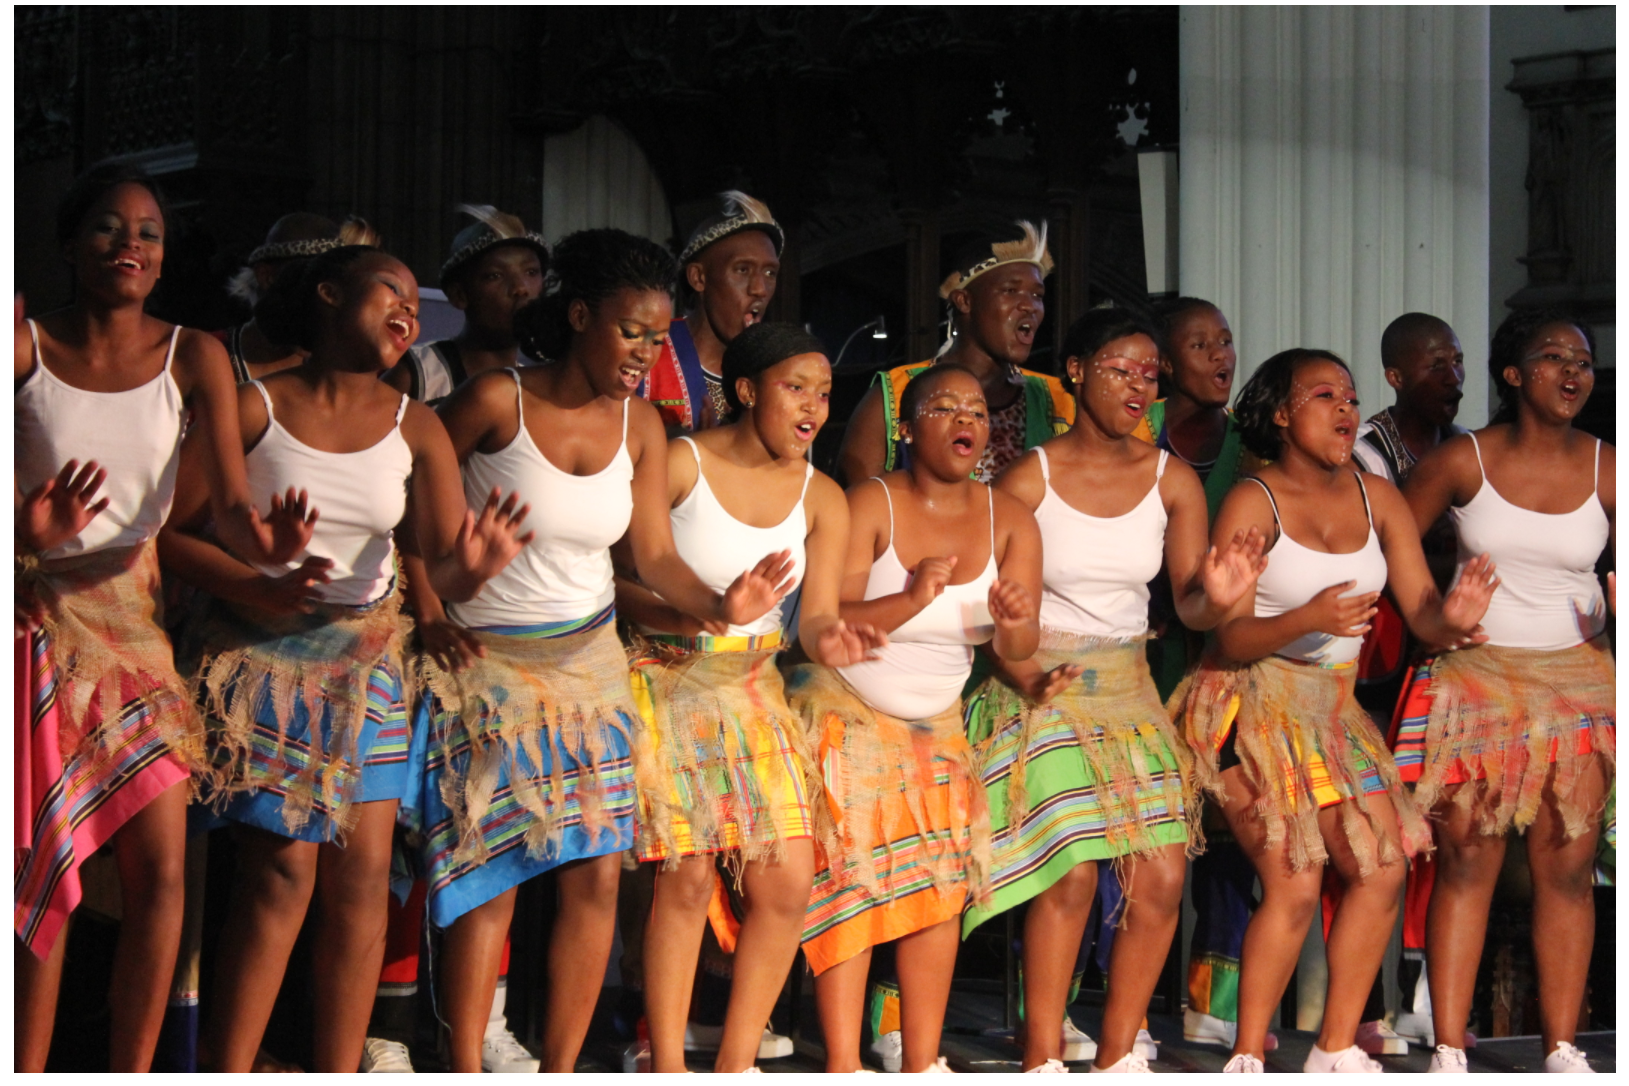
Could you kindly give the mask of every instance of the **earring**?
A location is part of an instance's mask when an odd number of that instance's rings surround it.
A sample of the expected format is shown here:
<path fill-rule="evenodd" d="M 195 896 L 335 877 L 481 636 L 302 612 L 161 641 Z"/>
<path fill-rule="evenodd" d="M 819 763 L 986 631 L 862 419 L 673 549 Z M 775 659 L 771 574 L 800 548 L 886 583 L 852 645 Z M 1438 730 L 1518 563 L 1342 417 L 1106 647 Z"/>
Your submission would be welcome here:
<path fill-rule="evenodd" d="M 909 435 L 905 435 L 903 439 L 904 443 L 908 444 L 912 444 L 912 437 Z"/>
<path fill-rule="evenodd" d="M 749 400 L 744 402 L 744 407 L 749 409 L 754 407 L 755 401 Z"/>

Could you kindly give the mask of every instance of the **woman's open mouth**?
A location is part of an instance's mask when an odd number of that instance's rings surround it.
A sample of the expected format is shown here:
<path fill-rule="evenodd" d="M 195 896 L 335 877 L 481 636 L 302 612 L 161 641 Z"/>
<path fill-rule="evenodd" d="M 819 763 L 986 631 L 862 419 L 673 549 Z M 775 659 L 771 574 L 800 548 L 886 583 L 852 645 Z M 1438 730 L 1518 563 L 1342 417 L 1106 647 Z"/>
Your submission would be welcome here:
<path fill-rule="evenodd" d="M 1125 406 L 1126 411 L 1133 417 L 1141 417 L 1146 409 L 1146 401 L 1139 399 L 1134 399 L 1127 402 Z"/>
<path fill-rule="evenodd" d="M 1214 374 L 1212 379 L 1214 384 L 1220 389 L 1225 389 L 1230 388 L 1233 378 L 1233 371 L 1229 369 L 1223 369 L 1218 371 Z"/>
<path fill-rule="evenodd" d="M 133 256 L 127 255 L 121 255 L 111 260 L 111 266 L 120 271 L 131 274 L 139 274 L 144 270 L 144 266 L 140 260 Z"/>
<path fill-rule="evenodd" d="M 971 456 L 977 444 L 971 432 L 964 431 L 956 434 L 952 439 L 951 445 L 958 455 Z"/>
<path fill-rule="evenodd" d="M 1581 393 L 1581 385 L 1575 381 L 1563 381 L 1559 387 L 1561 394 L 1563 398 L 1570 401 L 1578 398 Z"/>
<path fill-rule="evenodd" d="M 807 420 L 796 425 L 794 430 L 799 440 L 808 442 L 813 440 L 818 430 L 817 426 L 811 421 Z"/>
<path fill-rule="evenodd" d="M 619 377 L 624 387 L 630 391 L 636 391 L 645 377 L 646 371 L 642 365 L 631 363 L 619 367 Z"/>
<path fill-rule="evenodd" d="M 412 324 L 409 320 L 401 318 L 392 318 L 386 321 L 387 329 L 404 344 L 410 344 L 412 340 Z"/>

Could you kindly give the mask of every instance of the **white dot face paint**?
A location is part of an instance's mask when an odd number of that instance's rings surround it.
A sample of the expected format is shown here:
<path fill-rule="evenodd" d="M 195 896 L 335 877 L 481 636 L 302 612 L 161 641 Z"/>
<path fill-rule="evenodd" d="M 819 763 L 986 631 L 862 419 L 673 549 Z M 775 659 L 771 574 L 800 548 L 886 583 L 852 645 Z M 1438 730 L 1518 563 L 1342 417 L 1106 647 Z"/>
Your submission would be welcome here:
<path fill-rule="evenodd" d="M 1339 465 L 1349 463 L 1356 430 L 1360 422 L 1359 403 L 1348 372 L 1341 366 L 1332 362 L 1314 362 L 1304 365 L 1296 372 L 1285 408 L 1287 439 L 1319 459 Z"/>

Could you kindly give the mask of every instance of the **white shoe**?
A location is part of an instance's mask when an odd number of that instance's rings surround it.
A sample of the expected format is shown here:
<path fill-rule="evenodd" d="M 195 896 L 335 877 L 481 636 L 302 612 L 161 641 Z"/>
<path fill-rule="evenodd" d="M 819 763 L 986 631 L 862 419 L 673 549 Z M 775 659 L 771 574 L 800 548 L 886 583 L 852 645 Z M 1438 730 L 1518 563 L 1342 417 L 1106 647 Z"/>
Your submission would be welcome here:
<path fill-rule="evenodd" d="M 1145 1061 L 1153 1062 L 1158 1060 L 1159 1044 L 1146 1029 L 1139 1029 L 1132 1051 L 1141 1056 Z"/>
<path fill-rule="evenodd" d="M 740 1074 L 760 1074 L 762 1073 L 761 1069 L 756 1066 L 752 1066 L 745 1069 Z"/>
<path fill-rule="evenodd" d="M 1095 1058 L 1097 1051 L 1097 1043 L 1091 1037 L 1074 1025 L 1071 1019 L 1066 1015 L 1063 1021 L 1062 1036 L 1062 1059 L 1067 1062 L 1079 1062 Z"/>
<path fill-rule="evenodd" d="M 538 1073 L 541 1061 L 534 1057 L 514 1036 L 508 1027 L 488 1033 L 483 1039 L 481 1057 L 482 1071 L 489 1073 Z"/>
<path fill-rule="evenodd" d="M 878 1036 L 868 1047 L 868 1051 L 882 1066 L 887 1073 L 900 1073 L 903 1053 L 902 1036 L 901 1031 L 891 1031 Z"/>
<path fill-rule="evenodd" d="M 1152 1073 L 1145 1058 L 1134 1051 L 1124 1056 L 1109 1067 L 1099 1068 L 1094 1063 L 1090 1067 L 1091 1073 Z"/>
<path fill-rule="evenodd" d="M 1436 1046 L 1436 1051 L 1431 1060 L 1428 1073 L 1468 1073 L 1468 1066 L 1465 1051 L 1444 1044 Z"/>
<path fill-rule="evenodd" d="M 793 1055 L 795 1048 L 793 1041 L 789 1036 L 776 1034 L 770 1028 L 766 1027 L 761 1038 L 757 1056 L 759 1060 L 785 1058 Z"/>
<path fill-rule="evenodd" d="M 1247 1053 L 1242 1053 L 1232 1057 L 1224 1066 L 1223 1073 L 1266 1073 L 1262 1061 Z"/>
<path fill-rule="evenodd" d="M 401 1043 L 380 1038 L 370 1037 L 365 1039 L 363 1054 L 359 1069 L 359 1073 L 414 1073 L 407 1046 Z"/>
<path fill-rule="evenodd" d="M 688 1052 L 716 1052 L 721 1046 L 724 1027 L 687 1023 L 684 1036 L 684 1050 Z M 793 1054 L 795 1046 L 789 1037 L 776 1034 L 766 1027 L 761 1038 L 757 1055 L 757 1059 L 773 1059 L 784 1058 Z"/>
<path fill-rule="evenodd" d="M 1045 1063 L 1029 1069 L 1026 1073 L 1069 1073 L 1068 1069 L 1062 1061 L 1055 1059 L 1048 1059 Z"/>
<path fill-rule="evenodd" d="M 1435 1046 L 1434 1026 L 1430 1014 L 1411 1012 L 1400 1012 L 1397 1017 L 1393 1032 L 1407 1041 L 1430 1049 Z"/>
<path fill-rule="evenodd" d="M 1597 1073 L 1589 1065 L 1586 1059 L 1586 1054 L 1567 1042 L 1559 1042 L 1555 1050 L 1546 1057 L 1544 1069 L 1546 1073 Z"/>
<path fill-rule="evenodd" d="M 1236 1043 L 1237 1023 L 1188 1008 L 1184 1012 L 1184 1039 L 1192 1043 L 1212 1044 L 1230 1048 Z M 1271 1052 L 1278 1048 L 1278 1039 L 1274 1033 L 1268 1031 L 1264 1044 L 1264 1051 Z"/>
<path fill-rule="evenodd" d="M 948 1066 L 947 1057 L 940 1056 L 937 1060 L 922 1071 L 917 1073 L 956 1073 Z"/>
<path fill-rule="evenodd" d="M 1378 1062 L 1369 1058 L 1356 1044 L 1333 1054 L 1325 1051 L 1314 1044 L 1303 1066 L 1303 1073 L 1380 1073 L 1385 1070 Z"/>
<path fill-rule="evenodd" d="M 1369 1055 L 1406 1055 L 1408 1051 L 1408 1042 L 1385 1024 L 1381 1019 L 1361 1023 L 1356 1031 L 1355 1044 Z"/>

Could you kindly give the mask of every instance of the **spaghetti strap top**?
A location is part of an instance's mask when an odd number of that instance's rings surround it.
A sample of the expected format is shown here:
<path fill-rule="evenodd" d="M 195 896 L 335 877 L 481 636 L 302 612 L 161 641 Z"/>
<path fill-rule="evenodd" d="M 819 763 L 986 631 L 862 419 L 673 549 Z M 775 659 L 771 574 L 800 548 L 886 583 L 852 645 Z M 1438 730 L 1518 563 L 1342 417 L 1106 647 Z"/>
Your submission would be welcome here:
<path fill-rule="evenodd" d="M 520 372 L 511 368 L 516 386 L 518 429 L 511 442 L 496 453 L 473 452 L 462 467 L 466 498 L 472 508 L 481 509 L 494 487 L 504 493 L 519 492 L 521 503 L 532 505 L 526 525 L 536 535 L 502 571 L 486 583 L 472 601 L 448 605 L 448 614 L 465 627 L 519 626 L 572 621 L 594 615 L 614 601 L 613 569 L 609 549 L 627 531 L 633 511 L 632 483 L 635 468 L 627 448 L 628 406 L 624 400 L 621 442 L 608 465 L 592 475 L 576 476 L 551 464 L 533 441 L 524 417 Z"/>
<path fill-rule="evenodd" d="M 108 473 L 96 497 L 110 503 L 75 537 L 41 555 L 45 558 L 58 558 L 138 545 L 156 536 L 168 516 L 173 500 L 185 408 L 172 369 L 180 327 L 173 328 L 160 374 L 135 388 L 116 393 L 79 389 L 56 376 L 43 364 L 37 325 L 29 319 L 34 366 L 15 396 L 15 469 L 17 485 L 25 495 L 56 475 L 70 459 L 82 465 L 94 460 Z"/>
<path fill-rule="evenodd" d="M 265 516 L 271 495 L 282 495 L 291 487 L 308 491 L 310 503 L 320 514 L 307 549 L 282 566 L 256 564 L 262 573 L 275 577 L 296 569 L 308 556 L 332 559 L 329 583 L 314 587 L 323 602 L 357 607 L 377 600 L 389 590 L 395 572 L 393 531 L 404 515 L 413 455 L 399 429 L 410 398 L 402 395 L 393 428 L 373 446 L 356 452 L 338 453 L 315 449 L 294 437 L 275 419 L 272 402 L 261 381 L 250 381 L 265 403 L 269 425 L 258 443 L 245 457 L 251 499 Z"/>
<path fill-rule="evenodd" d="M 1364 544 L 1358 551 L 1337 554 L 1312 550 L 1294 541 L 1283 531 L 1275 496 L 1263 480 L 1248 477 L 1265 491 L 1273 510 L 1276 541 L 1269 553 L 1267 566 L 1256 583 L 1255 616 L 1273 617 L 1301 607 L 1326 588 L 1353 580 L 1357 584 L 1345 595 L 1352 596 L 1383 590 L 1387 581 L 1387 567 L 1361 475 L 1356 475 L 1370 529 Z M 1283 646 L 1275 654 L 1286 658 L 1324 665 L 1344 664 L 1358 659 L 1363 637 L 1338 637 L 1315 631 Z"/>
<path fill-rule="evenodd" d="M 1044 447 L 1035 448 L 1045 484 L 1044 497 L 1035 512 L 1043 543 L 1043 587 L 1039 610 L 1041 626 L 1083 636 L 1123 639 L 1140 636 L 1148 629 L 1149 584 L 1162 569 L 1168 517 L 1158 489 L 1170 454 L 1160 450 L 1154 482 L 1143 499 L 1131 511 L 1115 517 L 1097 517 L 1082 512 L 1066 503 L 1051 485 L 1048 459 Z"/>
<path fill-rule="evenodd" d="M 698 445 L 687 435 L 679 439 L 688 445 L 697 462 L 697 479 L 689 494 L 671 512 L 672 532 L 677 553 L 712 591 L 723 593 L 733 581 L 768 555 L 787 549 L 792 553 L 794 589 L 806 573 L 805 542 L 808 532 L 804 501 L 815 468 L 806 463 L 803 487 L 793 508 L 779 524 L 764 529 L 740 522 L 725 510 L 707 480 Z M 751 624 L 729 626 L 727 636 L 762 636 L 781 629 L 781 602 Z"/>
<path fill-rule="evenodd" d="M 1456 582 L 1466 563 L 1484 552 L 1492 557 L 1500 580 L 1481 623 L 1491 645 L 1554 651 L 1575 646 L 1598 635 L 1606 626 L 1607 610 L 1594 567 L 1610 538 L 1610 523 L 1598 496 L 1601 443 L 1597 438 L 1592 494 L 1573 512 L 1549 515 L 1518 507 L 1502 497 L 1487 478 L 1475 433 L 1471 437 L 1483 480 L 1475 496 L 1463 506 L 1448 510 L 1458 536 Z"/>
<path fill-rule="evenodd" d="M 995 629 L 988 605 L 988 594 L 998 575 L 993 524 L 993 491 L 989 491 L 990 556 L 983 571 L 970 583 L 949 585 L 926 607 L 887 635 L 890 642 L 878 652 L 877 659 L 839 669 L 842 675 L 870 706 L 906 721 L 932 718 L 955 704 L 972 669 L 973 646 L 990 641 Z M 889 509 L 889 545 L 871 567 L 864 599 L 870 600 L 904 591 L 912 579 L 897 557 L 892 502 L 887 485 L 881 481 Z"/>

